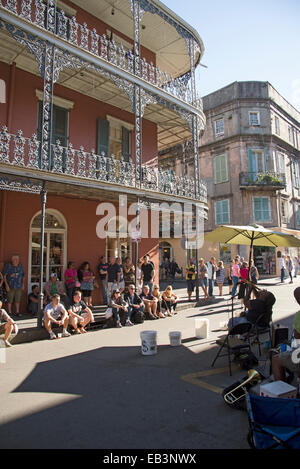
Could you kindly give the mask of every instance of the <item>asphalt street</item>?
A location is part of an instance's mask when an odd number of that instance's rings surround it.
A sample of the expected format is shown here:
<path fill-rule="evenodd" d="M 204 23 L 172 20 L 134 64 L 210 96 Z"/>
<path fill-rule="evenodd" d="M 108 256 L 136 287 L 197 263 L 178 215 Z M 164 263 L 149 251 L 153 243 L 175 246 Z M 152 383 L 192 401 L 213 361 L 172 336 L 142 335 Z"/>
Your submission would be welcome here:
<path fill-rule="evenodd" d="M 225 405 L 220 394 L 223 388 L 245 376 L 245 371 L 237 369 L 229 376 L 226 357 L 220 358 L 212 369 L 210 365 L 219 347 L 215 343 L 216 338 L 225 333 L 220 330 L 220 324 L 229 319 L 231 312 L 231 303 L 228 296 L 216 298 L 214 304 L 194 308 L 180 312 L 175 316 L 120 329 L 107 329 L 53 341 L 47 340 L 17 345 L 5 351 L 5 360 L 0 360 L 0 448 L 29 449 L 101 449 L 106 448 L 123 449 L 245 449 L 249 447 L 246 439 L 248 428 L 247 413 L 231 409 Z M 299 307 L 293 297 L 293 289 L 300 285 L 300 277 L 292 284 L 265 286 L 276 295 L 273 318 L 275 322 L 291 326 L 294 313 Z M 144 330 L 157 330 L 157 354 L 149 356 L 142 355 L 140 333 Z M 209 319 L 209 338 L 197 339 L 195 335 L 195 318 L 204 317 Z M 170 347 L 169 331 L 182 331 L 182 346 Z M 239 300 L 235 300 L 235 312 L 239 312 Z M 268 366 L 263 356 L 259 366 Z"/>

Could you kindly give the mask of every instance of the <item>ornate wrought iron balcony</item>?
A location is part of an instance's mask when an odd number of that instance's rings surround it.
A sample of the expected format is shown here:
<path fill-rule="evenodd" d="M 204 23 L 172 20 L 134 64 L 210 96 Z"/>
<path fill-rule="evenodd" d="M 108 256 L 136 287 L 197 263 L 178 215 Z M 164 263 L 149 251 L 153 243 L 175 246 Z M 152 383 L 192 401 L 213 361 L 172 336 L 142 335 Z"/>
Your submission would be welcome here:
<path fill-rule="evenodd" d="M 142 164 L 139 181 L 136 180 L 135 166 L 132 161 L 125 161 L 123 157 L 116 159 L 112 154 L 109 158 L 103 154 L 97 155 L 93 149 L 89 153 L 81 146 L 79 150 L 73 148 L 71 143 L 66 147 L 61 146 L 59 141 L 51 146 L 51 158 L 46 163 L 41 160 L 40 143 L 35 133 L 31 138 L 23 137 L 23 133 L 20 129 L 16 135 L 7 132 L 7 128 L 3 126 L 0 135 L 0 169 L 2 164 L 32 170 L 39 172 L 46 172 L 58 175 L 64 175 L 91 181 L 107 182 L 113 185 L 117 184 L 127 187 L 147 189 L 158 193 L 167 194 L 184 197 L 191 199 L 195 199 L 195 179 L 175 175 L 174 171 L 164 171 L 153 165 Z M 207 203 L 207 189 L 204 183 L 200 181 L 200 189 L 198 198 L 199 202 Z"/>
<path fill-rule="evenodd" d="M 241 172 L 239 178 L 240 186 L 243 187 L 249 187 L 249 188 L 253 187 L 257 188 L 258 186 L 262 189 L 268 189 L 266 190 L 275 189 L 284 189 L 286 185 L 286 179 L 284 174 L 280 174 L 273 172 Z"/>
<path fill-rule="evenodd" d="M 2 6 L 11 13 L 23 19 L 65 41 L 88 52 L 119 69 L 123 70 L 170 94 L 172 96 L 194 107 L 199 110 L 203 111 L 202 100 L 197 92 L 195 97 L 192 90 L 193 86 L 190 71 L 181 77 L 176 78 L 159 69 L 159 67 L 154 66 L 152 62 L 148 63 L 145 58 L 138 57 L 132 50 L 125 49 L 123 44 L 117 45 L 113 39 L 109 41 L 105 34 L 99 35 L 94 27 L 91 31 L 86 23 L 79 24 L 74 16 L 70 19 L 63 10 L 50 6 L 42 0 L 35 0 L 34 6 L 32 0 L 2 0 Z"/>

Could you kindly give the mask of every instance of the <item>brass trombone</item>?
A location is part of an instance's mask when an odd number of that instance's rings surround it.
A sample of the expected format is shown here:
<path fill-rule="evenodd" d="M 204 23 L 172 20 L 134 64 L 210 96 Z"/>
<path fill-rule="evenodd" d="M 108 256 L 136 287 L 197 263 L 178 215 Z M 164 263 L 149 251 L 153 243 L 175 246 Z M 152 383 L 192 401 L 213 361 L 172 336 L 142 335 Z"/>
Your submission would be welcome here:
<path fill-rule="evenodd" d="M 240 401 L 245 398 L 246 394 L 246 389 L 247 391 L 246 385 L 253 384 L 251 385 L 257 384 L 260 380 L 261 382 L 262 378 L 259 372 L 254 369 L 252 369 L 248 371 L 248 376 L 246 380 L 245 380 L 233 389 L 230 390 L 224 394 L 223 393 L 223 398 L 226 403 L 231 406 L 235 405 Z"/>

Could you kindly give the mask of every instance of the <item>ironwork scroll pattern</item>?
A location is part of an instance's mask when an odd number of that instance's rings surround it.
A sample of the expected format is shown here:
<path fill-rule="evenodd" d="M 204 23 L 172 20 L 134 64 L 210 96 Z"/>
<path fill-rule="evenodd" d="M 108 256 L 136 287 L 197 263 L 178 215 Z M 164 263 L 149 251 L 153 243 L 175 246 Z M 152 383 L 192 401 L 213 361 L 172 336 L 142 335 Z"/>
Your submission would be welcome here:
<path fill-rule="evenodd" d="M 135 164 L 132 160 L 126 161 L 123 156 L 119 160 L 113 155 L 108 157 L 103 153 L 97 155 L 94 149 L 86 151 L 82 145 L 78 150 L 73 148 L 71 143 L 65 148 L 58 139 L 56 144 L 51 144 L 51 166 L 47 171 L 53 174 L 69 176 L 101 182 L 109 183 L 132 188 L 136 187 L 136 181 Z M 41 161 L 40 148 L 40 142 L 34 133 L 31 138 L 24 137 L 20 129 L 16 135 L 8 133 L 7 127 L 3 126 L 0 132 L 0 164 L 10 165 L 16 167 L 27 168 L 45 172 Z M 174 171 L 158 169 L 155 164 L 143 164 L 139 175 L 140 187 L 153 192 L 195 199 L 195 179 L 176 175 Z M 197 200 L 207 203 L 207 190 L 204 183 L 200 182 L 200 189 Z"/>
<path fill-rule="evenodd" d="M 188 32 L 147 0 L 130 0 L 134 19 L 134 51 L 126 50 L 123 44 L 117 46 L 113 38 L 109 41 L 104 33 L 100 38 L 95 28 L 91 32 L 85 22 L 81 26 L 77 21 L 75 16 L 69 19 L 62 9 L 56 8 L 55 0 L 48 0 L 47 4 L 41 0 L 35 0 L 34 6 L 32 0 L 22 0 L 19 14 L 16 0 L 4 0 L 3 7 L 16 15 L 31 21 L 36 25 L 67 41 L 76 46 L 88 51 L 113 65 L 137 76 L 173 96 L 187 103 L 202 108 L 200 95 L 193 96 L 191 77 L 190 73 L 178 78 L 174 78 L 147 61 L 140 56 L 140 20 L 145 11 L 158 14 L 175 27 L 180 35 L 185 38 L 187 44 L 195 40 Z M 42 58 L 40 51 L 41 42 L 32 39 L 30 44 L 28 38 L 23 37 L 23 42 L 34 54 L 39 62 L 40 70 L 42 70 L 41 62 Z M 195 50 L 199 50 L 199 45 L 195 44 Z M 14 37 L 18 39 L 18 33 Z"/>

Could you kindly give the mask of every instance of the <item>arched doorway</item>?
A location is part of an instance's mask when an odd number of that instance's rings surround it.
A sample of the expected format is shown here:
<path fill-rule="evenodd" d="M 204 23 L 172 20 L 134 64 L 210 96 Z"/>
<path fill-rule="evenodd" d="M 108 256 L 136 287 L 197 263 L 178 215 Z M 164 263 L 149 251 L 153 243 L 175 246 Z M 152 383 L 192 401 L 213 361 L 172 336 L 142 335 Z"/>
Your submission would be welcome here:
<path fill-rule="evenodd" d="M 51 273 L 56 273 L 59 280 L 63 280 L 63 274 L 66 267 L 66 240 L 67 226 L 64 216 L 54 209 L 47 209 L 45 215 L 44 251 L 44 256 L 43 260 L 44 264 L 43 281 L 45 282 L 49 280 Z M 41 235 L 40 231 L 41 223 L 41 212 L 38 212 L 33 218 L 30 225 L 29 248 L 29 264 L 28 287 L 28 291 L 31 291 L 31 286 L 34 284 L 39 284 L 40 276 L 40 249 Z"/>

